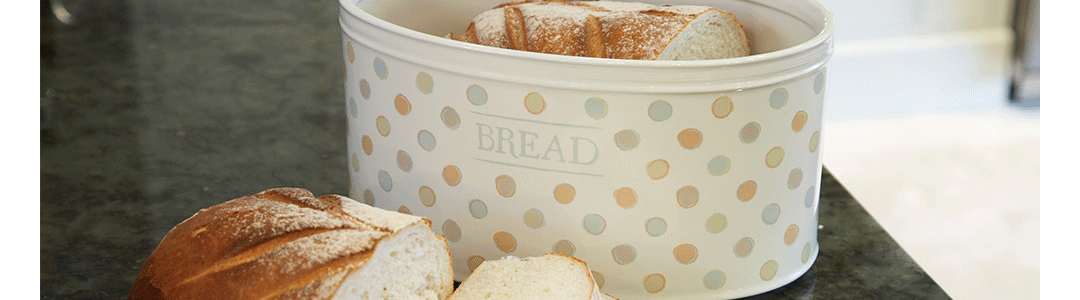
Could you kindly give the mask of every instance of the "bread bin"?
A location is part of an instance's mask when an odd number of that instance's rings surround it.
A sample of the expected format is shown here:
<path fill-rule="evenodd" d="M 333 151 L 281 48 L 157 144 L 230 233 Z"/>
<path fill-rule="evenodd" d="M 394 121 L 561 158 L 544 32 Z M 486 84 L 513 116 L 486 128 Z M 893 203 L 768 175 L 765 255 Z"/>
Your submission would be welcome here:
<path fill-rule="evenodd" d="M 350 197 L 379 207 L 426 217 L 450 244 L 456 280 L 463 281 L 482 260 L 560 252 L 586 261 L 602 291 L 622 299 L 729 299 L 759 294 L 783 286 L 805 273 L 817 257 L 818 192 L 821 170 L 821 127 L 825 101 L 827 62 L 832 52 L 832 14 L 815 0 L 754 0 L 642 1 L 650 3 L 708 5 L 734 13 L 750 38 L 751 56 L 730 59 L 691 61 L 642 61 L 571 57 L 494 48 L 450 40 L 441 36 L 462 30 L 476 14 L 500 4 L 501 0 L 441 1 L 342 0 L 340 13 L 345 79 Z"/>

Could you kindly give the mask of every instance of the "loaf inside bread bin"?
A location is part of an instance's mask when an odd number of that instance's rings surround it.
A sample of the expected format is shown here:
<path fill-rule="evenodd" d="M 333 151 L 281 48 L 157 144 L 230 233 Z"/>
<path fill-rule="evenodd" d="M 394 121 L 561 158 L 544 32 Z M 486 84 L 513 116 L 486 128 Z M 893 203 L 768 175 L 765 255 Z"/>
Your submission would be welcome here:
<path fill-rule="evenodd" d="M 554 0 L 528 0 L 504 3 L 475 17 L 462 34 L 447 34 L 450 39 L 494 47 L 562 55 L 620 59 L 651 60 L 697 60 L 730 58 L 750 55 L 750 49 L 746 34 L 741 25 L 732 13 L 711 7 L 688 5 L 656 5 L 633 2 Z"/>
<path fill-rule="evenodd" d="M 129 294 L 130 299 L 446 299 L 454 288 L 450 257 L 445 238 L 434 234 L 428 219 L 375 208 L 342 196 L 332 195 L 317 197 L 307 190 L 292 188 L 278 188 L 239 198 L 203 209 L 170 230 L 143 266 Z"/>

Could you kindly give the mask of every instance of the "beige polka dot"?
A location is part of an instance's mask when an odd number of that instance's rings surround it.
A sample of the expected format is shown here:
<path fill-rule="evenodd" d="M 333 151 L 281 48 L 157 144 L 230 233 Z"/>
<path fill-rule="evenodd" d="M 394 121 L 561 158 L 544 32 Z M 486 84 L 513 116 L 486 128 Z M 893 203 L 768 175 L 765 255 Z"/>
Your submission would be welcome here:
<path fill-rule="evenodd" d="M 591 271 L 593 279 L 596 284 L 598 288 L 602 288 L 606 282 L 604 275 L 600 273 L 595 271 Z"/>
<path fill-rule="evenodd" d="M 654 273 L 646 276 L 643 281 L 643 286 L 646 291 L 653 294 L 657 293 L 663 290 L 667 281 L 663 275 L 658 273 Z"/>
<path fill-rule="evenodd" d="M 460 117 L 457 113 L 455 109 L 449 106 L 443 108 L 440 114 L 441 119 L 445 126 L 451 129 L 455 129 L 459 127 L 460 123 Z"/>
<path fill-rule="evenodd" d="M 353 46 L 350 41 L 347 41 L 347 46 L 346 44 L 347 49 L 348 59 L 350 63 L 353 63 L 355 60 L 355 54 Z"/>
<path fill-rule="evenodd" d="M 737 257 L 745 257 L 749 255 L 753 250 L 754 242 L 752 238 L 748 237 L 744 237 L 737 242 L 734 248 L 734 252 Z"/>
<path fill-rule="evenodd" d="M 372 140 L 371 139 L 368 135 L 364 135 L 361 140 L 361 145 L 363 150 L 366 155 L 371 155 L 373 148 Z"/>
<path fill-rule="evenodd" d="M 459 184 L 462 176 L 459 169 L 453 165 L 447 165 L 442 172 L 442 177 L 446 183 L 450 186 L 455 186 Z"/>
<path fill-rule="evenodd" d="M 677 135 L 677 139 L 682 146 L 687 149 L 694 149 L 698 147 L 701 143 L 703 138 L 702 133 L 696 129 L 692 128 L 687 128 L 682 131 Z"/>
<path fill-rule="evenodd" d="M 544 217 L 542 213 L 537 208 L 532 208 L 524 213 L 523 218 L 524 223 L 528 226 L 532 228 L 541 228 L 544 224 Z"/>
<path fill-rule="evenodd" d="M 806 264 L 809 260 L 810 256 L 812 252 L 812 246 L 810 242 L 807 242 L 804 246 L 801 255 L 801 261 Z"/>
<path fill-rule="evenodd" d="M 669 165 L 667 161 L 662 159 L 659 159 L 649 162 L 646 167 L 647 175 L 654 180 L 664 178 L 668 173 L 669 169 Z"/>
<path fill-rule="evenodd" d="M 552 247 L 552 252 L 569 256 L 573 256 L 576 250 L 574 244 L 568 240 L 560 240 L 555 243 Z"/>
<path fill-rule="evenodd" d="M 404 205 L 401 205 L 397 210 L 399 213 L 411 215 L 412 213 L 410 209 Z"/>
<path fill-rule="evenodd" d="M 709 217 L 706 221 L 706 228 L 708 232 L 713 233 L 718 233 L 726 229 L 727 223 L 726 217 L 720 213 L 716 213 Z"/>
<path fill-rule="evenodd" d="M 626 129 L 615 133 L 614 138 L 617 147 L 625 151 L 631 150 L 637 147 L 640 141 L 637 132 L 630 129 Z"/>
<path fill-rule="evenodd" d="M 482 264 L 485 260 L 483 257 L 476 255 L 478 256 L 472 256 L 467 259 L 467 265 L 470 271 L 473 271 Z"/>
<path fill-rule="evenodd" d="M 733 108 L 733 103 L 731 99 L 727 96 L 722 96 L 717 98 L 712 105 L 712 111 L 713 115 L 717 118 L 724 118 L 728 116 L 732 112 Z"/>
<path fill-rule="evenodd" d="M 376 122 L 376 128 L 380 135 L 384 136 L 384 137 L 388 136 L 391 130 L 391 127 L 389 122 L 387 118 L 381 115 L 377 117 Z"/>
<path fill-rule="evenodd" d="M 420 187 L 418 192 L 418 196 L 422 204 L 428 207 L 430 207 L 434 205 L 436 201 L 436 196 L 433 190 L 429 187 L 425 185 Z"/>
<path fill-rule="evenodd" d="M 769 260 L 761 267 L 760 272 L 760 276 L 762 280 L 768 281 L 773 279 L 777 272 L 779 267 L 777 262 L 774 260 Z"/>
<path fill-rule="evenodd" d="M 774 147 L 766 154 L 765 163 L 770 168 L 776 168 L 783 161 L 785 154 L 784 148 L 779 147 Z"/>
<path fill-rule="evenodd" d="M 693 186 L 685 186 L 676 191 L 676 195 L 677 201 L 679 205 L 685 208 L 690 208 L 696 205 L 699 199 L 700 194 L 697 188 Z"/>
<path fill-rule="evenodd" d="M 613 196 L 617 203 L 620 207 L 628 209 L 633 207 L 637 204 L 638 197 L 636 193 L 632 188 L 627 187 L 623 187 L 614 191 Z"/>
<path fill-rule="evenodd" d="M 506 253 L 512 252 L 517 248 L 516 239 L 513 235 L 505 231 L 501 231 L 494 234 L 493 238 L 496 245 L 498 249 Z"/>
<path fill-rule="evenodd" d="M 795 115 L 791 123 L 791 127 L 794 132 L 799 132 L 803 129 L 807 122 L 808 116 L 806 112 L 800 109 Z"/>
<path fill-rule="evenodd" d="M 698 253 L 698 249 L 694 246 L 690 244 L 683 244 L 676 246 L 673 250 L 673 255 L 677 261 L 683 264 L 688 264 L 692 263 L 696 260 Z"/>
<path fill-rule="evenodd" d="M 354 152 L 351 156 L 351 160 L 352 170 L 355 172 L 359 171 L 359 163 L 357 155 Z"/>
<path fill-rule="evenodd" d="M 625 265 L 633 262 L 636 258 L 636 251 L 634 247 L 628 244 L 625 244 L 614 247 L 611 252 L 614 261 L 621 265 Z"/>
<path fill-rule="evenodd" d="M 536 92 L 532 92 L 527 94 L 524 100 L 524 104 L 528 112 L 529 112 L 535 115 L 540 113 L 546 108 L 546 104 L 542 95 Z"/>
<path fill-rule="evenodd" d="M 373 193 L 370 189 L 366 189 L 363 193 L 362 198 L 364 203 L 370 206 L 374 206 L 375 202 L 375 197 Z"/>
<path fill-rule="evenodd" d="M 575 188 L 571 185 L 567 183 L 563 183 L 556 186 L 553 192 L 554 197 L 556 201 L 563 204 L 567 204 L 573 201 L 575 196 L 576 192 Z"/>
<path fill-rule="evenodd" d="M 757 189 L 757 183 L 753 180 L 749 180 L 739 185 L 737 192 L 737 198 L 744 202 L 751 200 L 755 196 Z"/>
<path fill-rule="evenodd" d="M 368 99 L 370 96 L 371 90 L 370 85 L 366 79 L 361 79 L 360 82 L 360 89 L 361 95 L 364 99 Z"/>
<path fill-rule="evenodd" d="M 501 196 L 509 198 L 513 196 L 516 192 L 516 183 L 513 178 L 508 175 L 501 175 L 495 178 L 495 186 L 497 191 Z"/>
<path fill-rule="evenodd" d="M 799 168 L 795 168 L 790 171 L 788 181 L 788 185 L 789 189 L 795 189 L 799 187 L 801 183 L 803 176 L 802 170 Z"/>
<path fill-rule="evenodd" d="M 411 157 L 407 153 L 400 149 L 397 154 L 396 161 L 397 159 L 397 164 L 402 171 L 407 172 L 411 170 L 412 166 L 412 162 Z"/>
<path fill-rule="evenodd" d="M 429 94 L 432 92 L 433 86 L 433 78 L 428 74 L 424 72 L 419 72 L 416 77 L 416 86 L 422 93 Z"/>
<path fill-rule="evenodd" d="M 456 222 L 450 219 L 448 219 L 443 223 L 442 227 L 442 231 L 444 236 L 448 241 L 453 242 L 457 242 L 461 237 L 461 232 L 460 228 Z"/>
<path fill-rule="evenodd" d="M 395 108 L 399 114 L 403 115 L 408 115 L 411 111 L 411 104 L 407 98 L 402 94 L 398 94 L 395 98 L 394 103 Z"/>
<path fill-rule="evenodd" d="M 740 140 L 744 143 L 750 144 L 757 140 L 759 136 L 761 131 L 761 127 L 759 123 L 755 122 L 749 122 L 740 130 L 739 135 Z"/>
<path fill-rule="evenodd" d="M 793 244 L 797 238 L 799 233 L 799 228 L 796 224 L 791 224 L 787 229 L 785 232 L 784 236 L 784 240 L 785 244 L 789 245 L 793 245 Z"/>
<path fill-rule="evenodd" d="M 820 131 L 815 131 L 810 138 L 809 147 L 810 152 L 815 153 L 819 146 L 820 135 Z"/>

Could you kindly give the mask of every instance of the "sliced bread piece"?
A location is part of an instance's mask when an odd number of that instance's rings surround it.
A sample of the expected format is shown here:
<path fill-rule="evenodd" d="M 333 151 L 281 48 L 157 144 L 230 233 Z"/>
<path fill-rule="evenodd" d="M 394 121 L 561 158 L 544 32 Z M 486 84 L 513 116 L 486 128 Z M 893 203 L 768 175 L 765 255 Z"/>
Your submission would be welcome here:
<path fill-rule="evenodd" d="M 476 268 L 449 298 L 449 300 L 493 300 L 506 299 L 525 300 L 538 299 L 598 300 L 615 298 L 600 292 L 593 279 L 586 263 L 575 258 L 560 254 L 548 254 L 543 256 L 521 258 L 510 256 L 497 260 L 486 261 Z"/>

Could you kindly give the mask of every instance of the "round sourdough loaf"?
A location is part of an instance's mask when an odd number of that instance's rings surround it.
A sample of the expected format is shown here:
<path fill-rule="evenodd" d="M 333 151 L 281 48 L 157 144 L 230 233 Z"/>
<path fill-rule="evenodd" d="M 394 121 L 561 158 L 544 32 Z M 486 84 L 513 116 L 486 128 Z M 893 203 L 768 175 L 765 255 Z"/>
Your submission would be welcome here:
<path fill-rule="evenodd" d="M 236 199 L 204 209 L 171 229 L 143 266 L 129 294 L 130 299 L 446 299 L 452 291 L 453 283 L 451 263 L 445 239 L 434 234 L 427 219 L 378 209 L 341 196 L 329 195 L 316 198 L 306 189 L 279 188 Z"/>
<path fill-rule="evenodd" d="M 749 55 L 750 49 L 745 32 L 733 14 L 712 7 L 687 5 L 663 6 L 632 2 L 545 0 L 529 0 L 504 3 L 475 17 L 464 33 L 447 35 L 455 40 L 503 48 L 553 54 L 605 58 L 649 60 L 694 60 L 731 58 Z"/>

